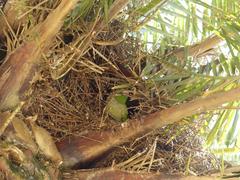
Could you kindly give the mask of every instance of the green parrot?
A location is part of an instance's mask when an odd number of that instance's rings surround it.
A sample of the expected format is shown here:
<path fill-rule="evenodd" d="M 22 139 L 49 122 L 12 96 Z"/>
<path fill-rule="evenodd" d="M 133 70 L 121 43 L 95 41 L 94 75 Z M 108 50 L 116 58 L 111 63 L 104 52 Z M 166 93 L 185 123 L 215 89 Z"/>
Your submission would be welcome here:
<path fill-rule="evenodd" d="M 125 122 L 127 120 L 128 116 L 128 111 L 126 103 L 128 97 L 123 95 L 113 95 L 115 96 L 111 96 L 108 102 L 106 108 L 107 106 L 107 111 L 108 115 L 109 115 L 115 120 L 121 122 Z"/>

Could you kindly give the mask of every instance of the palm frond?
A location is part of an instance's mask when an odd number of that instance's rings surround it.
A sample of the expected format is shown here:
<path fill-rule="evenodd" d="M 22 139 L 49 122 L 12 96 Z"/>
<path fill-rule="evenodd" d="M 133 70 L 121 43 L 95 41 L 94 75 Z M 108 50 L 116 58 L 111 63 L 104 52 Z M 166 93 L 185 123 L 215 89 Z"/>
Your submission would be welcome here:
<path fill-rule="evenodd" d="M 169 0 L 160 6 L 151 6 L 154 1 L 149 1 L 149 3 L 142 8 L 136 8 L 140 16 L 136 17 L 133 26 L 141 27 L 137 33 L 141 36 L 147 51 L 151 50 L 155 53 L 157 58 L 149 58 L 147 66 L 143 69 L 141 77 L 146 80 L 149 87 L 153 87 L 157 85 L 161 93 L 166 93 L 172 101 L 168 103 L 178 103 L 186 101 L 218 91 L 230 89 L 239 85 L 240 59 L 239 60 L 240 44 L 240 25 L 239 21 L 240 11 L 240 2 L 232 0 L 215 0 L 211 1 L 199 0 Z M 232 106 L 236 107 L 240 104 L 235 102 L 226 105 L 213 116 L 213 111 L 209 112 L 207 120 L 208 134 L 206 137 L 206 145 L 211 148 L 217 144 L 225 147 L 224 152 L 232 152 L 230 149 L 226 150 L 226 148 L 238 148 L 240 140 L 238 129 L 239 125 L 239 120 L 238 109 L 224 109 L 225 106 Z M 147 20 L 144 24 L 140 20 Z M 215 149 L 214 152 L 221 151 Z"/>

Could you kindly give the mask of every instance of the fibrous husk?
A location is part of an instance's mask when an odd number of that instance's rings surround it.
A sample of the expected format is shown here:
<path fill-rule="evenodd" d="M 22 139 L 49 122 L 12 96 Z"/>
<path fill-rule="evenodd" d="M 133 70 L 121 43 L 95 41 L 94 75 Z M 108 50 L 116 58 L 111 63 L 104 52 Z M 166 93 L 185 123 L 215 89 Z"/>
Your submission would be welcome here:
<path fill-rule="evenodd" d="M 37 150 L 37 146 L 32 137 L 32 136 L 31 132 L 27 126 L 24 121 L 19 118 L 15 117 L 12 121 L 13 126 L 16 132 L 16 136 L 20 138 L 29 148 L 34 154 L 36 154 L 38 149 Z"/>
<path fill-rule="evenodd" d="M 50 159 L 58 165 L 59 165 L 62 163 L 62 159 L 61 155 L 58 150 L 53 139 L 49 133 L 48 131 L 41 127 L 35 124 L 35 121 L 36 117 L 33 117 L 33 118 L 30 123 L 34 136 L 39 148 L 43 152 L 46 157 Z"/>

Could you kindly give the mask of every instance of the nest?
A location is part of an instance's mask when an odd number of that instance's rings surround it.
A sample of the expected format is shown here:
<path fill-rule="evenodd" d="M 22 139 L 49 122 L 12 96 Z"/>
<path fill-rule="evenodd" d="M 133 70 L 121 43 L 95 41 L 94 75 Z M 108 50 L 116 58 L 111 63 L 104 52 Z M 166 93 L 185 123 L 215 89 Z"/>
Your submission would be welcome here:
<path fill-rule="evenodd" d="M 80 58 L 76 52 L 76 45 L 77 39 L 86 34 L 90 29 L 87 21 L 81 27 L 82 20 L 80 19 L 66 27 L 62 28 L 46 54 L 43 55 L 42 62 L 39 68 L 38 80 L 32 86 L 32 93 L 25 105 L 22 112 L 25 117 L 29 116 L 38 115 L 37 124 L 49 131 L 55 141 L 65 138 L 71 135 L 81 135 L 91 131 L 113 130 L 121 125 L 119 122 L 115 121 L 106 114 L 105 109 L 108 99 L 114 93 L 120 92 L 128 97 L 127 103 L 128 109 L 129 119 L 140 117 L 169 107 L 173 105 L 170 93 L 160 88 L 159 85 L 154 86 L 149 84 L 141 75 L 146 65 L 151 60 L 150 55 L 142 50 L 142 44 L 140 40 L 126 33 L 128 27 L 119 20 L 115 20 L 99 33 L 91 43 L 90 48 L 87 49 Z M 197 135 L 201 128 L 205 119 L 199 119 L 197 123 L 176 124 L 165 127 L 145 135 L 137 139 L 133 139 L 121 146 L 114 149 L 107 155 L 97 162 L 94 162 L 89 168 L 98 168 L 111 166 L 126 170 L 141 172 L 150 172 L 164 171 L 171 174 L 176 173 L 190 173 L 196 175 L 203 175 L 211 171 L 219 168 L 219 162 L 214 156 L 202 149 L 203 140 Z M 70 71 L 60 78 L 54 80 L 53 75 L 58 65 L 63 63 L 71 56 L 77 59 L 76 63 L 72 66 Z M 48 13 L 43 13 L 40 9 L 32 12 L 36 16 L 35 21 L 39 23 Z M 54 7 L 58 4 L 46 3 L 42 6 L 48 10 Z M 160 63 L 156 66 L 157 71 L 164 70 Z"/>
<path fill-rule="evenodd" d="M 158 89 L 153 89 L 149 90 L 146 83 L 138 77 L 134 77 L 134 73 L 139 76 L 146 63 L 147 54 L 139 50 L 140 48 L 139 41 L 130 37 L 128 37 L 119 44 L 114 46 L 104 46 L 94 45 L 94 47 L 101 55 L 95 53 L 91 50 L 83 57 L 89 64 L 79 62 L 71 71 L 59 80 L 53 80 L 45 62 L 41 72 L 42 79 L 36 82 L 33 86 L 33 94 L 23 110 L 25 115 L 38 115 L 38 124 L 49 131 L 56 141 L 71 135 L 83 135 L 89 131 L 114 130 L 114 128 L 120 126 L 120 123 L 115 121 L 109 117 L 104 112 L 109 96 L 115 92 L 120 91 L 113 88 L 126 84 L 130 84 L 128 88 L 120 90 L 129 97 L 127 105 L 129 110 L 129 118 L 133 118 L 145 115 L 167 107 L 167 96 L 163 93 L 162 97 L 156 97 Z M 147 171 L 148 172 L 164 171 L 171 174 L 189 172 L 195 175 L 203 175 L 212 170 L 219 168 L 218 160 L 211 154 L 202 150 L 202 146 L 203 140 L 197 136 L 203 122 L 201 119 L 199 124 L 194 123 L 182 125 L 177 124 L 169 126 L 147 134 L 140 138 L 132 140 L 122 146 L 116 148 L 97 162 L 92 163 L 88 168 L 99 168 L 111 166 L 126 170 L 141 172 Z M 110 25 L 108 34 L 100 34 L 98 38 L 106 41 L 121 38 L 122 32 L 114 31 L 123 25 L 119 22 L 115 22 Z M 64 45 L 61 50 L 58 49 L 53 52 L 56 56 L 62 56 Z M 95 66 L 105 71 L 102 72 L 96 72 Z M 182 130 L 176 130 L 178 126 L 182 126 Z M 63 33 L 63 37 L 70 36 Z M 74 40 L 74 33 L 71 36 Z M 109 60 L 108 63 L 103 57 Z M 47 62 L 52 60 L 50 59 L 44 61 Z M 90 66 L 90 62 L 95 64 Z"/>

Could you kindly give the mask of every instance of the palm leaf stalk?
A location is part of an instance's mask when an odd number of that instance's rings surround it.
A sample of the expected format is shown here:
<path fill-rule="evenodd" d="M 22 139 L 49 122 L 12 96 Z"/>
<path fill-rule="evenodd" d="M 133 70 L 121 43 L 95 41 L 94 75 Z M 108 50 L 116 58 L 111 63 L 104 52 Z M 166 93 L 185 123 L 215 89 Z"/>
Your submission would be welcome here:
<path fill-rule="evenodd" d="M 89 136 L 66 138 L 68 139 L 63 140 L 57 144 L 58 147 L 63 156 L 65 166 L 73 166 L 77 164 L 84 164 L 94 160 L 98 157 L 112 148 L 127 141 L 129 139 L 143 134 L 159 128 L 173 123 L 179 121 L 185 117 L 204 112 L 222 105 L 222 104 L 240 99 L 240 87 L 227 91 L 215 93 L 205 97 L 201 97 L 195 100 L 175 106 L 159 112 L 154 113 L 142 118 L 131 121 L 127 124 L 125 128 L 120 128 L 118 131 L 114 132 L 90 133 Z"/>
<path fill-rule="evenodd" d="M 66 0 L 63 0 L 59 6 L 51 13 L 43 23 L 38 25 L 33 29 L 28 41 L 24 43 L 7 57 L 7 58 L 0 68 L 0 111 L 14 111 L 14 109 L 20 105 L 20 102 L 25 100 L 25 96 L 35 76 L 37 71 L 37 67 L 41 54 L 49 45 L 51 41 L 55 36 L 61 27 L 64 19 L 71 9 L 72 10 L 78 1 L 79 0 L 74 0 L 70 1 Z M 1 119 L 0 127 L 5 127 L 7 126 Z M 5 122 L 10 123 L 10 120 Z"/>

